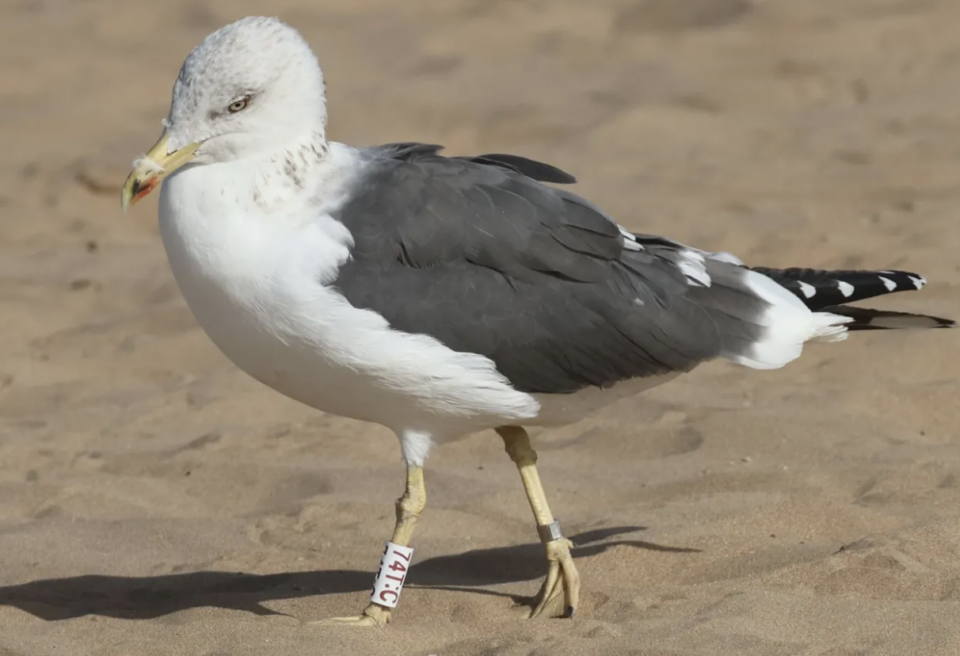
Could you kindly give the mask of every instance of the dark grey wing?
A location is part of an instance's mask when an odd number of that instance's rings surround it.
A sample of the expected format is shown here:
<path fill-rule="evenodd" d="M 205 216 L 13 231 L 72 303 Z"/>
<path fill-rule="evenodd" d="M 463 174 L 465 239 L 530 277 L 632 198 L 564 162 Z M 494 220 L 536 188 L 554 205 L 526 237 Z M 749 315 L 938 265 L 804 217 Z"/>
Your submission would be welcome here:
<path fill-rule="evenodd" d="M 537 181 L 559 184 L 572 184 L 576 182 L 576 178 L 560 169 L 548 164 L 509 154 L 486 154 L 465 159 L 476 163 L 489 164 L 509 169 Z"/>
<path fill-rule="evenodd" d="M 459 160 L 501 167 L 521 174 L 533 180 L 558 184 L 572 184 L 576 182 L 576 178 L 563 170 L 549 164 L 514 155 L 493 153 L 476 156 L 452 158 Z M 438 156 L 443 147 L 435 144 L 426 144 L 414 142 L 400 142 L 381 146 L 375 149 L 380 156 L 386 156 L 398 160 L 415 161 L 419 159 L 429 160 Z"/>
<path fill-rule="evenodd" d="M 625 248 L 625 236 L 614 222 L 578 197 L 540 184 L 523 171 L 545 178 L 556 175 L 531 160 L 441 157 L 436 146 L 394 144 L 367 152 L 370 159 L 350 199 L 335 215 L 355 237 L 351 258 L 340 270 L 335 285 L 353 305 L 381 313 L 396 330 L 433 336 L 453 350 L 486 355 L 521 392 L 570 393 L 588 386 L 608 386 L 625 379 L 686 370 L 719 354 L 721 346 L 716 326 L 706 311 L 686 297 L 690 281 L 675 263 L 648 250 Z"/>

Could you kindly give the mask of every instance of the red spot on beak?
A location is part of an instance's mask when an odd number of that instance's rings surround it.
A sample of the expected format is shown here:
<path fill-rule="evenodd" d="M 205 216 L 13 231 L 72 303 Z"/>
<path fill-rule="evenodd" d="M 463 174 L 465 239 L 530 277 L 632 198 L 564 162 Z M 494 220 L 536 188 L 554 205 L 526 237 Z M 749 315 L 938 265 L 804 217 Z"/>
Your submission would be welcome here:
<path fill-rule="evenodd" d="M 133 190 L 132 198 L 134 202 L 141 200 L 155 189 L 159 183 L 159 178 L 156 176 L 152 176 L 141 183 L 136 183 Z"/>

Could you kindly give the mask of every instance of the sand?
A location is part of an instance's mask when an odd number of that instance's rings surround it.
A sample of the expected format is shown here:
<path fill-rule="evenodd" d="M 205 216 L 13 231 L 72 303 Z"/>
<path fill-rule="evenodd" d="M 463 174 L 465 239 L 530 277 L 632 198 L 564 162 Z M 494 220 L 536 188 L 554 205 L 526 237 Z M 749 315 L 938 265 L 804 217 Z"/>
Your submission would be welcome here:
<path fill-rule="evenodd" d="M 878 306 L 960 317 L 960 5 L 954 0 L 564 0 L 144 1 L 8 0 L 0 11 L 0 655 L 459 655 L 960 655 L 960 332 L 860 333 L 844 343 L 816 345 L 786 369 L 762 373 L 718 362 L 572 427 L 537 434 L 541 472 L 556 513 L 577 542 L 584 601 L 574 621 L 525 621 L 512 606 L 514 597 L 533 594 L 545 569 L 519 479 L 493 433 L 472 435 L 435 452 L 427 464 L 429 505 L 416 537 L 416 562 L 394 623 L 382 631 L 315 627 L 302 621 L 357 612 L 366 601 L 403 478 L 398 445 L 387 431 L 302 408 L 247 378 L 218 353 L 192 319 L 171 277 L 157 233 L 155 197 L 123 216 L 118 191 L 131 160 L 155 140 L 182 57 L 208 32 L 244 14 L 278 13 L 301 29 L 321 56 L 328 78 L 332 138 L 354 144 L 414 139 L 446 144 L 453 152 L 508 151 L 544 158 L 578 175 L 584 192 L 629 226 L 772 266 L 904 268 L 932 280 L 924 292 L 881 299 Z"/>

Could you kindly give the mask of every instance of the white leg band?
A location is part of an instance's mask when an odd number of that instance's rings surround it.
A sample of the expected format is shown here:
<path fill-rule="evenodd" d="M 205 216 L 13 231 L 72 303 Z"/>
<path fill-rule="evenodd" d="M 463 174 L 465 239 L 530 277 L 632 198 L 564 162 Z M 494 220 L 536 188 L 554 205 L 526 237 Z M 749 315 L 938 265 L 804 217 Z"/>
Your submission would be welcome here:
<path fill-rule="evenodd" d="M 388 541 L 386 545 L 379 569 L 375 579 L 370 601 L 379 605 L 390 608 L 395 608 L 398 603 L 403 584 L 409 569 L 413 553 L 413 548 L 401 546 Z"/>

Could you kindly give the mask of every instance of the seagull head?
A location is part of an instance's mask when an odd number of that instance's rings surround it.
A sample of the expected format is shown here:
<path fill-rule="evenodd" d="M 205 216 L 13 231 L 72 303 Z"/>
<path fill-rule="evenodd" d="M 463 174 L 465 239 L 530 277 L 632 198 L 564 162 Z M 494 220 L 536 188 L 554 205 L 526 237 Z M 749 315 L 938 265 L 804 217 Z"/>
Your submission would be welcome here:
<path fill-rule="evenodd" d="M 136 160 L 122 190 L 122 205 L 124 209 L 146 196 L 164 179 L 183 167 L 228 162 L 251 157 L 268 157 L 293 142 L 325 132 L 326 111 L 324 78 L 317 60 L 307 43 L 297 31 L 276 18 L 248 17 L 226 26 L 211 34 L 188 55 L 174 84 L 169 112 L 159 140 L 145 155 Z"/>

